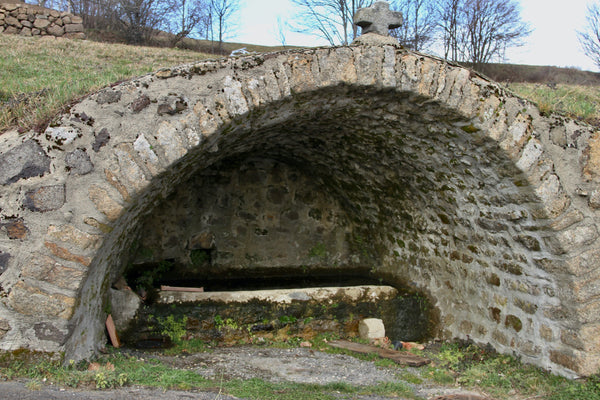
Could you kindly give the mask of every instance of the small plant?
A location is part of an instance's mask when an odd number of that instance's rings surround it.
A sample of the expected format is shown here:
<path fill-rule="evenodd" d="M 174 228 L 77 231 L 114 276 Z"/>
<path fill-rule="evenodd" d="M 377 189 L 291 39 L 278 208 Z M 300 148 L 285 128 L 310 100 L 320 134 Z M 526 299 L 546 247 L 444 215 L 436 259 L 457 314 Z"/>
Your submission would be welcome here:
<path fill-rule="evenodd" d="M 198 249 L 196 250 L 192 250 L 190 254 L 190 259 L 193 266 L 197 267 L 205 265 L 209 263 L 210 261 L 210 255 L 209 251 L 202 249 Z"/>
<path fill-rule="evenodd" d="M 297 322 L 297 318 L 293 316 L 289 316 L 285 315 L 279 317 L 279 322 L 283 325 L 293 324 L 293 323 Z"/>
<path fill-rule="evenodd" d="M 327 250 L 325 244 L 321 243 L 319 243 L 312 247 L 309 251 L 309 257 L 323 258 L 327 256 Z"/>
<path fill-rule="evenodd" d="M 158 317 L 156 321 L 160 324 L 161 334 L 169 337 L 173 343 L 180 343 L 182 339 L 186 334 L 187 317 L 185 316 L 180 320 L 176 320 L 173 315 L 170 315 L 165 318 Z"/>

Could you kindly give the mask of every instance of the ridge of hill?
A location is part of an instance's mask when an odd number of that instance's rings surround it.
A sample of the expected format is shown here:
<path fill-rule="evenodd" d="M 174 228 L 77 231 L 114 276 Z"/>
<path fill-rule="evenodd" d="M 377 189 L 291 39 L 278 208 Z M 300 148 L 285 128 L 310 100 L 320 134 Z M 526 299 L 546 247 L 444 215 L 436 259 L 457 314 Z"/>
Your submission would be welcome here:
<path fill-rule="evenodd" d="M 0 133 L 12 128 L 22 131 L 33 129 L 43 131 L 51 120 L 76 99 L 119 81 L 128 79 L 162 68 L 230 54 L 234 50 L 245 48 L 250 52 L 270 52 L 294 48 L 281 46 L 259 46 L 250 44 L 229 42 L 223 43 L 221 55 L 214 54 L 217 43 L 204 40 L 186 39 L 176 48 L 164 47 L 170 38 L 166 36 L 153 47 L 124 45 L 117 37 L 106 32 L 87 31 L 89 40 L 54 39 L 49 37 L 37 38 L 0 34 L 0 128 Z M 568 68 L 503 64 L 488 64 L 478 70 L 491 79 L 505 84 L 511 90 L 537 104 L 544 113 L 558 112 L 600 126 L 600 73 Z"/>
<path fill-rule="evenodd" d="M 600 73 L 581 70 L 577 68 L 571 67 L 540 66 L 515 64 L 495 63 L 486 64 L 476 67 L 468 63 L 461 63 L 467 67 L 472 68 L 495 81 L 503 83 L 535 83 L 552 85 L 561 84 L 591 86 L 600 86 Z"/>

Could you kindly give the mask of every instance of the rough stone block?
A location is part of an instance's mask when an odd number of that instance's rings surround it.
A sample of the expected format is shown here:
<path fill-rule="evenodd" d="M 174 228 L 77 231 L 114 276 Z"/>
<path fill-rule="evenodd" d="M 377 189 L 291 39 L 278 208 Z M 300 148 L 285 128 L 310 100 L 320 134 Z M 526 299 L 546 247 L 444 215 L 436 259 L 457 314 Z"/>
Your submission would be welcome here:
<path fill-rule="evenodd" d="M 110 104 L 118 102 L 121 98 L 122 94 L 120 91 L 111 89 L 110 87 L 99 92 L 96 97 L 96 100 L 98 104 Z M 68 32 L 70 31 L 65 31 Z"/>
<path fill-rule="evenodd" d="M 382 320 L 375 318 L 367 318 L 362 320 L 359 324 L 359 334 L 361 339 L 370 340 L 370 339 L 381 338 L 385 337 L 385 328 Z"/>
<path fill-rule="evenodd" d="M 82 149 L 77 149 L 65 155 L 65 162 L 70 171 L 71 174 L 81 175 L 85 175 L 89 173 L 93 170 L 93 165 L 88 154 Z"/>
<path fill-rule="evenodd" d="M 6 24 L 15 28 L 21 28 L 22 26 L 22 25 L 18 19 L 12 16 L 8 16 L 4 20 Z"/>
<path fill-rule="evenodd" d="M 92 186 L 89 190 L 89 197 L 94 203 L 97 209 L 101 212 L 107 217 L 109 221 L 115 221 L 120 215 L 124 208 L 110 197 L 107 191 L 97 186 Z"/>
<path fill-rule="evenodd" d="M 37 338 L 41 340 L 45 340 L 54 342 L 62 346 L 66 341 L 69 335 L 68 330 L 64 329 L 60 329 L 48 322 L 42 322 L 34 324 L 33 328 Z"/>
<path fill-rule="evenodd" d="M 111 313 L 116 329 L 119 334 L 126 330 L 133 319 L 142 303 L 141 298 L 134 292 L 126 289 L 122 290 L 109 289 L 109 299 L 111 306 Z"/>
<path fill-rule="evenodd" d="M 549 326 L 545 325 L 541 325 L 539 329 L 539 334 L 541 338 L 548 342 L 552 342 L 555 339 L 553 331 Z"/>
<path fill-rule="evenodd" d="M 205 250 L 214 248 L 215 244 L 215 235 L 209 232 L 204 232 L 193 236 L 189 239 L 188 246 L 189 250 L 205 249 Z"/>
<path fill-rule="evenodd" d="M 0 275 L 5 272 L 8 267 L 8 263 L 11 257 L 10 253 L 0 251 Z"/>
<path fill-rule="evenodd" d="M 64 260 L 69 261 L 76 262 L 80 264 L 85 266 L 89 266 L 91 262 L 91 258 L 75 254 L 71 252 L 65 248 L 58 245 L 54 243 L 45 241 L 44 245 L 56 256 Z"/>
<path fill-rule="evenodd" d="M 22 276 L 27 276 L 42 281 L 50 283 L 58 287 L 73 290 L 77 290 L 84 275 L 83 271 L 63 266 L 50 257 L 39 254 L 35 254 L 28 264 L 26 264 L 22 271 Z"/>
<path fill-rule="evenodd" d="M 8 304 L 16 311 L 24 315 L 42 317 L 40 316 L 56 317 L 67 320 L 72 316 L 76 300 L 74 297 L 70 297 L 59 293 L 52 293 L 21 281 L 13 286 L 8 296 Z"/>
<path fill-rule="evenodd" d="M 50 225 L 47 233 L 49 238 L 73 245 L 75 245 L 82 249 L 97 249 L 101 242 L 102 236 L 87 233 L 80 230 L 71 225 L 64 225 L 58 226 Z"/>
<path fill-rule="evenodd" d="M 70 23 L 72 24 L 67 24 L 64 26 L 65 30 L 65 33 L 76 33 L 83 32 L 84 29 L 82 24 L 76 24 Z"/>
<path fill-rule="evenodd" d="M 0 339 L 2 339 L 5 335 L 11 328 L 11 327 L 8 321 L 3 319 L 0 319 Z"/>
<path fill-rule="evenodd" d="M 32 32 L 31 28 L 27 27 L 24 26 L 21 30 L 19 34 L 22 36 L 32 36 Z"/>
<path fill-rule="evenodd" d="M 46 32 L 50 35 L 58 37 L 60 37 L 64 35 L 64 29 L 62 26 L 54 25 L 50 25 L 46 30 Z"/>
<path fill-rule="evenodd" d="M 131 103 L 130 107 L 133 113 L 138 113 L 142 111 L 144 109 L 151 104 L 151 100 L 148 96 L 144 94 L 139 97 Z"/>
<path fill-rule="evenodd" d="M 522 330 L 523 326 L 521 319 L 520 320 L 517 316 L 510 314 L 506 316 L 505 321 L 505 326 L 513 329 L 517 332 L 519 332 Z"/>
<path fill-rule="evenodd" d="M 0 185 L 6 185 L 18 181 L 18 180 L 36 176 L 41 176 L 50 171 L 50 160 L 39 144 L 32 140 L 28 140 L 22 144 L 9 150 L 0 156 Z"/>
<path fill-rule="evenodd" d="M 598 230 L 595 225 L 580 225 L 560 232 L 553 236 L 546 239 L 546 243 L 554 254 L 563 254 L 592 243 L 599 237 Z"/>
<path fill-rule="evenodd" d="M 62 126 L 60 127 L 48 127 L 44 132 L 46 136 L 49 140 L 53 140 L 56 144 L 60 146 L 69 144 L 82 135 L 80 133 L 76 128 L 69 126 Z"/>
<path fill-rule="evenodd" d="M 9 25 L 9 26 L 6 27 L 3 33 L 8 34 L 17 34 L 19 32 L 18 28 Z"/>
<path fill-rule="evenodd" d="M 582 169 L 582 174 L 585 179 L 591 181 L 597 181 L 600 177 L 600 131 L 595 131 L 592 135 L 587 146 L 583 149 L 581 157 Z"/>
<path fill-rule="evenodd" d="M 108 143 L 110 139 L 110 134 L 106 128 L 102 128 L 99 132 L 94 135 L 95 139 L 93 144 L 92 145 L 92 149 L 96 152 L 100 151 L 100 149 Z"/>
<path fill-rule="evenodd" d="M 47 19 L 39 18 L 39 17 L 35 19 L 32 26 L 38 29 L 43 29 L 47 28 L 50 24 L 50 21 Z"/>
<path fill-rule="evenodd" d="M 47 186 L 26 192 L 25 198 L 23 204 L 28 209 L 35 212 L 46 212 L 60 209 L 64 204 L 66 199 L 65 196 L 65 185 L 55 185 L 53 186 Z"/>
<path fill-rule="evenodd" d="M 26 239 L 29 232 L 29 230 L 25 224 L 22 218 L 17 218 L 15 219 L 9 219 L 4 222 L 0 223 L 0 227 L 4 227 L 9 238 L 15 240 L 15 239 L 22 240 Z"/>

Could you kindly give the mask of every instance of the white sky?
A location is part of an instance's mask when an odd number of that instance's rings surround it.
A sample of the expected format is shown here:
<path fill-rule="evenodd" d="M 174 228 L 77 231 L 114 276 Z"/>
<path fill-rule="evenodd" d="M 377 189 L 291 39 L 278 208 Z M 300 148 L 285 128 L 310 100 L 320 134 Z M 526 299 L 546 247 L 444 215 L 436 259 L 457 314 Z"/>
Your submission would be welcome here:
<path fill-rule="evenodd" d="M 522 64 L 559 66 L 564 67 L 578 67 L 585 70 L 599 71 L 597 67 L 583 54 L 576 35 L 576 29 L 582 29 L 585 24 L 586 5 L 592 0 L 520 0 L 522 12 L 522 19 L 530 24 L 534 31 L 526 40 L 527 44 L 522 47 L 508 50 L 508 62 Z M 242 6 L 236 35 L 227 40 L 231 41 L 265 45 L 280 45 L 282 41 L 278 40 L 278 16 L 282 22 L 294 20 L 294 10 L 289 0 L 240 0 Z M 302 35 L 286 31 L 285 36 L 287 45 L 297 45 L 314 46 L 327 44 L 314 37 Z"/>

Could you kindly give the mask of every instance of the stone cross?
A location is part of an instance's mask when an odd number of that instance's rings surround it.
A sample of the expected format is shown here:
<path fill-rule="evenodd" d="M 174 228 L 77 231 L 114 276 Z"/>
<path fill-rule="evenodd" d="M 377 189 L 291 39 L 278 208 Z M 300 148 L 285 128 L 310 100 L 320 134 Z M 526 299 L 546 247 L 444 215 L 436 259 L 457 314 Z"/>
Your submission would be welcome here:
<path fill-rule="evenodd" d="M 362 34 L 369 33 L 374 33 L 385 36 L 389 36 L 389 29 L 399 28 L 403 22 L 403 17 L 401 12 L 394 11 L 389 9 L 389 3 L 386 1 L 376 1 L 371 7 L 358 9 L 354 17 L 354 24 L 355 24 L 362 28 Z"/>

